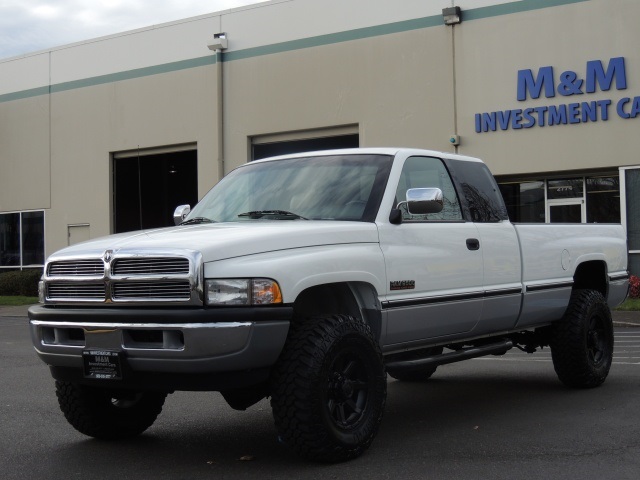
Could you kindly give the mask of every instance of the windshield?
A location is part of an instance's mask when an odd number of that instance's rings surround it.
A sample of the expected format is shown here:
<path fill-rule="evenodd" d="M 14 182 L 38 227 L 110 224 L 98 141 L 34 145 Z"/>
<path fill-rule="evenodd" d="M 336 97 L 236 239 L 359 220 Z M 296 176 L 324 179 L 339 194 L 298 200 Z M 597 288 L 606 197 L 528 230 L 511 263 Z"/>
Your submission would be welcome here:
<path fill-rule="evenodd" d="M 198 217 L 217 222 L 268 220 L 333 220 L 374 221 L 386 184 L 392 160 L 391 156 L 355 154 L 351 155 L 336 155 L 278 160 L 261 163 L 248 164 L 233 171 L 219 182 L 193 209 L 187 220 Z"/>

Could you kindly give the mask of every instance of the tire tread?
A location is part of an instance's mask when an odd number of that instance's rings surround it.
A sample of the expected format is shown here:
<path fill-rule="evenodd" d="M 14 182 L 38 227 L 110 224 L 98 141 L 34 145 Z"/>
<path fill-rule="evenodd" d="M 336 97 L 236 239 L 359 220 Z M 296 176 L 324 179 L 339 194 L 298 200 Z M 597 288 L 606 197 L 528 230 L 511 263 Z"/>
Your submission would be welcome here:
<path fill-rule="evenodd" d="M 111 396 L 106 393 L 96 389 L 68 382 L 56 381 L 56 394 L 60 408 L 68 422 L 79 432 L 95 438 L 110 440 L 129 438 L 140 434 L 150 427 L 161 412 L 166 397 L 165 393 L 148 392 L 144 393 L 137 404 L 129 408 L 122 408 L 114 407 L 111 403 Z"/>
<path fill-rule="evenodd" d="M 302 456 L 316 461 L 333 462 L 345 461 L 357 457 L 369 447 L 376 433 L 383 414 L 386 395 L 386 377 L 379 344 L 374 340 L 369 328 L 366 324 L 346 315 L 331 315 L 311 318 L 292 324 L 287 343 L 273 373 L 271 403 L 275 423 L 281 438 Z M 379 362 L 378 395 L 382 395 L 382 401 L 377 407 L 368 430 L 358 445 L 345 445 L 334 440 L 325 427 L 319 414 L 318 384 L 318 375 L 326 356 L 339 341 L 346 336 L 357 336 L 371 348 Z"/>
<path fill-rule="evenodd" d="M 556 322 L 552 325 L 551 350 L 554 368 L 561 382 L 570 387 L 577 388 L 592 388 L 601 385 L 607 378 L 611 364 L 613 348 L 613 331 L 610 311 L 602 294 L 594 290 L 575 290 L 572 294 L 569 306 L 562 320 Z M 587 324 L 589 316 L 595 314 L 601 315 L 604 319 L 606 332 L 608 336 L 609 345 L 603 365 L 599 366 L 592 365 L 588 358 L 586 347 Z"/>

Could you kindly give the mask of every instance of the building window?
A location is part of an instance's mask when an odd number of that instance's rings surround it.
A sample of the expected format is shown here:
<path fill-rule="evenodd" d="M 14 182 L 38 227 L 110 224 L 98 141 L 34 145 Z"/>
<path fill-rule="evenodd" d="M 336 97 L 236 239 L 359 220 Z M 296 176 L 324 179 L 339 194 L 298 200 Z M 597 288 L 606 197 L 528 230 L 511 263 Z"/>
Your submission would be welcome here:
<path fill-rule="evenodd" d="M 536 222 L 538 223 L 551 222 L 621 223 L 620 209 L 620 188 L 619 175 L 603 175 L 597 176 L 556 179 L 547 179 L 519 181 L 506 181 L 498 183 L 507 207 L 511 222 L 528 223 Z M 586 203 L 586 217 L 584 207 Z"/>
<path fill-rule="evenodd" d="M 583 198 L 583 178 L 575 178 L 571 179 L 548 180 L 547 185 L 547 199 L 551 200 L 575 198 Z"/>
<path fill-rule="evenodd" d="M 586 177 L 587 223 L 620 223 L 621 219 L 620 210 L 620 188 L 618 176 L 608 176 L 604 177 Z"/>
<path fill-rule="evenodd" d="M 20 267 L 20 213 L 0 214 L 0 267 Z"/>
<path fill-rule="evenodd" d="M 34 211 L 32 212 L 21 212 L 0 214 L 0 268 L 13 269 L 20 269 L 24 267 L 44 266 L 44 211 Z"/>

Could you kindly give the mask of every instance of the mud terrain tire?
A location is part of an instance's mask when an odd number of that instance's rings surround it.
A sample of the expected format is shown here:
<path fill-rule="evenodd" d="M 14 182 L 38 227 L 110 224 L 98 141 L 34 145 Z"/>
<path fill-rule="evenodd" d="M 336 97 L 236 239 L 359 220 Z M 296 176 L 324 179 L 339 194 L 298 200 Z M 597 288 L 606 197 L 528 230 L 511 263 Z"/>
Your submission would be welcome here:
<path fill-rule="evenodd" d="M 326 462 L 339 462 L 357 457 L 369 447 L 375 436 L 382 418 L 386 399 L 386 376 L 380 348 L 366 324 L 347 315 L 332 315 L 309 318 L 293 324 L 287 342 L 273 374 L 271 403 L 276 426 L 283 441 L 305 458 Z"/>
<path fill-rule="evenodd" d="M 570 387 L 577 388 L 592 388 L 601 385 L 607 377 L 612 363 L 614 337 L 610 310 L 602 294 L 594 290 L 575 290 L 572 294 L 569 306 L 563 318 L 552 325 L 550 344 L 554 368 L 561 382 Z"/>
<path fill-rule="evenodd" d="M 144 392 L 140 393 L 124 391 L 113 391 L 89 387 L 68 382 L 56 381 L 56 393 L 59 405 L 67 420 L 76 430 L 86 435 L 96 438 L 110 440 L 129 438 L 140 434 L 152 425 L 160 413 L 166 397 L 166 393 L 154 392 Z"/>

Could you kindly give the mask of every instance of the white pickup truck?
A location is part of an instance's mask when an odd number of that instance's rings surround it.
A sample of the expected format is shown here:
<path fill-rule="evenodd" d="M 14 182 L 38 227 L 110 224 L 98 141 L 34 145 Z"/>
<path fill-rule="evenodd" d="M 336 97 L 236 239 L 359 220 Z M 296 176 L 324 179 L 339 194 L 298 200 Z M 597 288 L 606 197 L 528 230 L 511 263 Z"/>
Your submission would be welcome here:
<path fill-rule="evenodd" d="M 375 437 L 385 407 L 387 374 L 400 381 L 427 380 L 440 365 L 485 355 L 501 355 L 514 346 L 531 353 L 549 345 L 558 378 L 569 387 L 596 387 L 606 380 L 612 359 L 613 335 L 610 308 L 625 300 L 628 290 L 627 249 L 621 225 L 511 224 L 496 183 L 485 164 L 478 159 L 425 150 L 405 149 L 354 149 L 285 156 L 249 163 L 228 174 L 189 212 L 188 205 L 176 209 L 176 227 L 114 235 L 69 247 L 48 257 L 41 285 L 41 303 L 28 311 L 34 348 L 54 376 L 60 407 L 73 427 L 91 437 L 116 439 L 139 435 L 157 419 L 167 394 L 177 390 L 219 391 L 233 408 L 244 409 L 269 396 L 279 437 L 304 457 L 322 461 L 342 461 L 363 453 Z"/>

